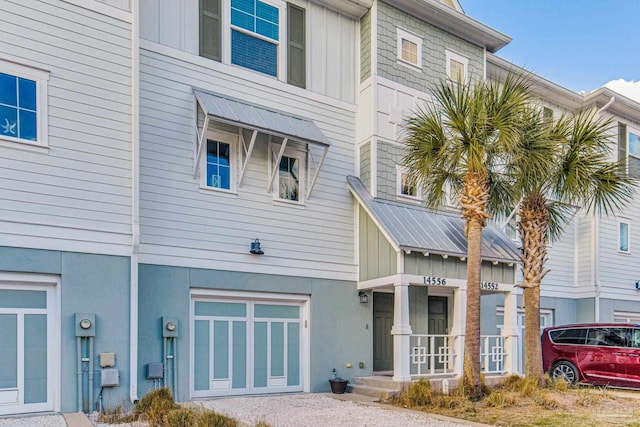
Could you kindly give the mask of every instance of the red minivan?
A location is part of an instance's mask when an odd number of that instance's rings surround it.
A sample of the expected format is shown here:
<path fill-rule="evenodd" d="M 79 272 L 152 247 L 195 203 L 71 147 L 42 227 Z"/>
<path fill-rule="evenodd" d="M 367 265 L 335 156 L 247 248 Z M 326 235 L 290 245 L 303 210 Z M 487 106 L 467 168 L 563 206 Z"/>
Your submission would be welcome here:
<path fill-rule="evenodd" d="M 578 324 L 545 328 L 542 335 L 542 347 L 543 369 L 554 378 L 563 378 L 571 383 L 581 382 L 600 385 L 629 388 L 640 388 L 640 325 L 613 323 L 600 323 L 596 324 Z"/>

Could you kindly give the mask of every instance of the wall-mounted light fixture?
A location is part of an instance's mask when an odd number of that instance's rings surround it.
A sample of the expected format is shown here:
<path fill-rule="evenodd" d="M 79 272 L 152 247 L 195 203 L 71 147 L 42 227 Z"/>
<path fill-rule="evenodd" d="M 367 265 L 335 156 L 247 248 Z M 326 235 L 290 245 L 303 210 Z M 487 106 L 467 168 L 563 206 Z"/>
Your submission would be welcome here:
<path fill-rule="evenodd" d="M 640 280 L 639 280 L 635 282 L 635 288 L 636 290 L 640 290 Z"/>
<path fill-rule="evenodd" d="M 364 304 L 368 303 L 368 293 L 364 291 L 359 291 L 358 294 L 360 299 L 360 303 Z"/>
<path fill-rule="evenodd" d="M 261 245 L 259 239 L 255 239 L 251 244 L 250 253 L 256 255 L 260 255 L 264 254 L 263 250 L 261 249 Z"/>

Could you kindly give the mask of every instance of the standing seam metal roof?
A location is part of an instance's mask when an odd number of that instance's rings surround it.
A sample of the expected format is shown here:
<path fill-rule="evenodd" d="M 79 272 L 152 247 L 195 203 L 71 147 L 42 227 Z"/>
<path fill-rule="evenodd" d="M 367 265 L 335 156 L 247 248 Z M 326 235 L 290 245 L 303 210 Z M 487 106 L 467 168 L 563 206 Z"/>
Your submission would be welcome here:
<path fill-rule="evenodd" d="M 243 101 L 197 89 L 193 89 L 197 100 L 207 115 L 253 129 L 261 130 L 268 133 L 275 132 L 287 137 L 304 142 L 318 143 L 326 146 L 330 145 L 329 140 L 313 121 L 277 111 L 268 109 Z"/>
<path fill-rule="evenodd" d="M 463 218 L 447 213 L 433 212 L 421 207 L 407 204 L 375 199 L 371 196 L 359 178 L 348 175 L 347 180 L 350 189 L 354 195 L 381 226 L 385 228 L 386 234 L 393 240 L 392 244 L 401 249 L 459 256 L 467 256 L 467 242 L 464 232 L 465 222 Z M 489 222 L 483 230 L 482 251 L 482 258 L 486 260 L 508 262 L 520 262 L 520 252 L 510 238 L 493 223 Z"/>

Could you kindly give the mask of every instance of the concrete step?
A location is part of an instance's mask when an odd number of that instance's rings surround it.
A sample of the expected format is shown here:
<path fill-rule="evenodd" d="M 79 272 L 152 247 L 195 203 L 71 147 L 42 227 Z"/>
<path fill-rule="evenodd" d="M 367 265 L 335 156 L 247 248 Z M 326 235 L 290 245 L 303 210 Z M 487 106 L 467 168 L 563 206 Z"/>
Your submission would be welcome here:
<path fill-rule="evenodd" d="M 354 384 L 386 389 L 397 391 L 402 390 L 403 384 L 400 382 L 392 381 L 391 377 L 381 376 L 373 376 L 369 377 L 355 377 L 353 381 Z"/>
<path fill-rule="evenodd" d="M 373 397 L 377 398 L 381 400 L 387 400 L 400 394 L 400 390 L 395 390 L 384 388 L 378 387 L 359 384 L 351 384 L 350 389 L 351 393 L 356 394 Z"/>

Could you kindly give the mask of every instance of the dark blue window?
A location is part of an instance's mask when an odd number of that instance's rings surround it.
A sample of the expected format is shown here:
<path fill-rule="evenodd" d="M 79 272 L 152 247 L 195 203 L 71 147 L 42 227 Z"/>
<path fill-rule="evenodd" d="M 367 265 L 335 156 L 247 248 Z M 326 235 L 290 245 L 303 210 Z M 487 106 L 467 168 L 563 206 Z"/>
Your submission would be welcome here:
<path fill-rule="evenodd" d="M 37 140 L 37 119 L 36 82 L 32 80 L 22 78 L 6 74 L 0 73 L 0 136 L 6 136 L 33 141 Z"/>
<path fill-rule="evenodd" d="M 229 190 L 231 189 L 231 173 L 230 144 L 211 140 L 207 140 L 207 186 Z"/>
<path fill-rule="evenodd" d="M 231 63 L 277 77 L 277 57 L 278 53 L 277 42 L 279 38 L 279 9 L 266 3 L 256 0 L 231 0 L 231 23 L 234 28 L 231 32 Z"/>

